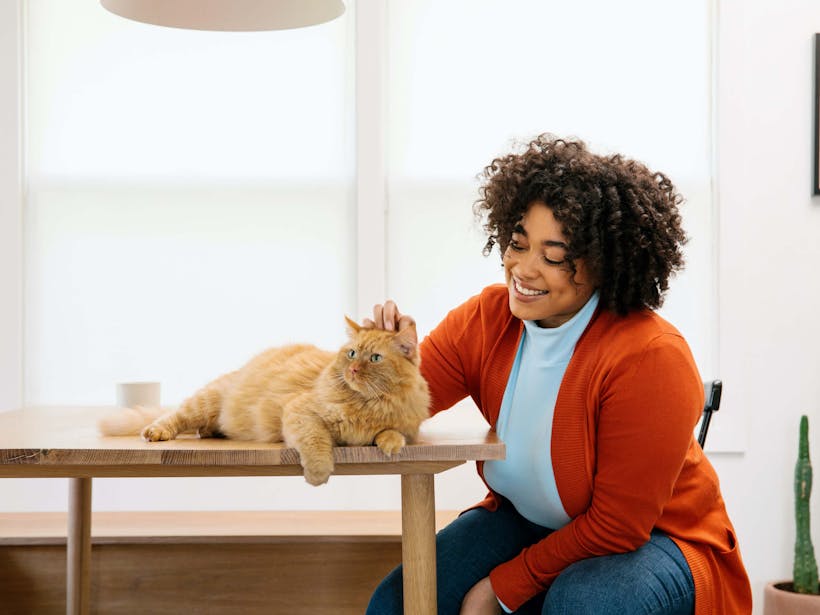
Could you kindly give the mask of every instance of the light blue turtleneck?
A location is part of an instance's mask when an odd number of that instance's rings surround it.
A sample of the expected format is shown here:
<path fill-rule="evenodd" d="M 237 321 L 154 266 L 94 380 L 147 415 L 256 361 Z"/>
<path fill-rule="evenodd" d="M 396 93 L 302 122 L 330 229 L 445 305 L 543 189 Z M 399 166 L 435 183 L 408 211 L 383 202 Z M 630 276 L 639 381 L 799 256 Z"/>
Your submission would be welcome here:
<path fill-rule="evenodd" d="M 484 477 L 491 488 L 511 501 L 520 514 L 532 522 L 548 528 L 558 529 L 570 521 L 558 495 L 550 450 L 554 409 L 560 385 L 576 344 L 589 322 L 598 304 L 599 295 L 597 291 L 577 314 L 557 328 L 541 328 L 533 321 L 524 321 L 525 328 L 508 381 L 503 398 L 496 430 L 506 445 L 506 459 L 499 461 L 487 461 L 484 465 Z"/>

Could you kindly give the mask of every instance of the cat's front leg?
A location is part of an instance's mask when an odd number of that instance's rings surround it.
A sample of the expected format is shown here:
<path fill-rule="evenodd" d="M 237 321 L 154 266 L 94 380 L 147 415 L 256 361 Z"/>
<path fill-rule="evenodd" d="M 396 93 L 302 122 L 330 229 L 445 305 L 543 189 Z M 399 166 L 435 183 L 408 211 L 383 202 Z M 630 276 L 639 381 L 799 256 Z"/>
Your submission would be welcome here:
<path fill-rule="evenodd" d="M 298 400 L 285 407 L 283 414 L 283 434 L 286 444 L 296 449 L 299 453 L 305 479 L 311 485 L 317 486 L 327 482 L 334 469 L 333 450 L 334 442 L 331 434 L 324 421 L 311 410 L 309 402 Z"/>
<path fill-rule="evenodd" d="M 406 444 L 405 436 L 400 432 L 394 429 L 386 429 L 379 432 L 374 438 L 374 442 L 383 453 L 389 457 L 399 452 Z"/>
<path fill-rule="evenodd" d="M 313 486 L 318 486 L 327 483 L 334 469 L 334 464 L 332 454 L 319 453 L 315 452 L 307 452 L 300 449 L 300 457 L 303 468 L 303 474 L 306 481 Z"/>

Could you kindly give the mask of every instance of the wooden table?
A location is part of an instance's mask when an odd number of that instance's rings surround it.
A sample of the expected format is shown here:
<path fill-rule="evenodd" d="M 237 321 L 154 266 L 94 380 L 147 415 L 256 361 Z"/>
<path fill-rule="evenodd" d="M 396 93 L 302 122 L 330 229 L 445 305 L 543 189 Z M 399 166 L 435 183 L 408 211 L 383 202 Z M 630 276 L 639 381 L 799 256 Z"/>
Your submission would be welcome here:
<path fill-rule="evenodd" d="M 95 429 L 98 417 L 113 409 L 104 407 L 31 407 L 0 414 L 0 477 L 64 477 L 70 479 L 68 510 L 69 516 L 67 543 L 67 614 L 86 615 L 89 611 L 91 539 L 91 491 L 93 477 L 290 476 L 302 474 L 298 452 L 281 444 L 187 437 L 167 442 L 148 443 L 137 437 L 100 437 Z M 338 447 L 334 449 L 335 475 L 401 474 L 403 584 L 406 615 L 429 615 L 436 612 L 435 525 L 434 474 L 473 460 L 504 459 L 505 448 L 493 432 L 452 433 L 423 428 L 420 440 L 389 459 L 375 447 Z"/>

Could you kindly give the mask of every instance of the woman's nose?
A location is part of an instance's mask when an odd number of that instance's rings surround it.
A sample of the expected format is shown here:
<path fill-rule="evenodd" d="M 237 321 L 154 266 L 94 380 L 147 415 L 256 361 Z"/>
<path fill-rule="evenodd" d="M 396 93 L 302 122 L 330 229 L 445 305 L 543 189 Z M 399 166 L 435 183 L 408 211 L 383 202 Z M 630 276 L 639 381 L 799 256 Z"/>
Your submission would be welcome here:
<path fill-rule="evenodd" d="M 538 255 L 534 252 L 529 252 L 517 255 L 518 257 L 516 265 L 514 268 L 515 273 L 522 278 L 532 279 L 538 275 Z"/>

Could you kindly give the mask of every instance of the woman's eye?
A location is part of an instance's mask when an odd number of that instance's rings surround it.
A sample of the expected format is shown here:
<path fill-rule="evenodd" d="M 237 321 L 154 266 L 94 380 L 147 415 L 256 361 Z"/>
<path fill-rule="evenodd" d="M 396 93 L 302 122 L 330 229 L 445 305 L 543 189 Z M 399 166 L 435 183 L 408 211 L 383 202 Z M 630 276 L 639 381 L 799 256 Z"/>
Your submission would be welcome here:
<path fill-rule="evenodd" d="M 351 359 L 355 359 L 357 355 L 356 351 L 354 349 L 350 349 L 347 353 L 348 358 Z"/>
<path fill-rule="evenodd" d="M 566 251 L 564 248 L 556 246 L 548 246 L 544 252 L 543 258 L 546 264 L 553 266 L 561 265 L 567 263 Z"/>
<path fill-rule="evenodd" d="M 523 251 L 525 248 L 520 245 L 518 241 L 514 240 L 511 240 L 509 244 L 510 249 L 514 251 L 519 252 Z"/>
<path fill-rule="evenodd" d="M 380 362 L 383 358 L 382 355 L 374 353 L 370 357 L 370 361 L 374 363 Z"/>

